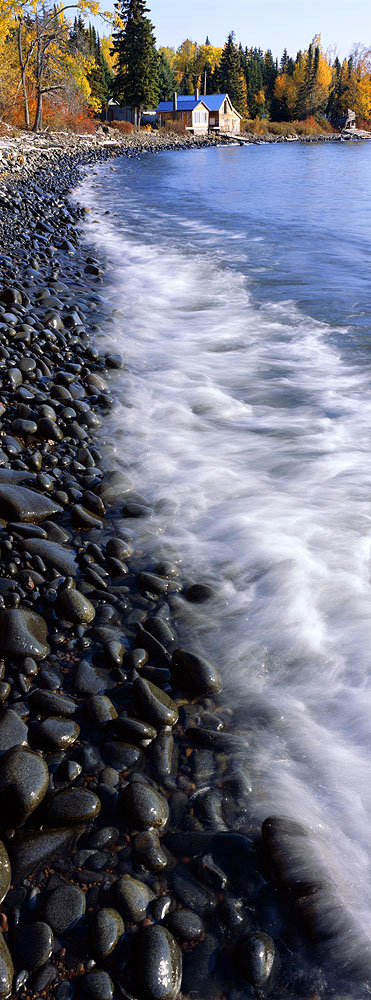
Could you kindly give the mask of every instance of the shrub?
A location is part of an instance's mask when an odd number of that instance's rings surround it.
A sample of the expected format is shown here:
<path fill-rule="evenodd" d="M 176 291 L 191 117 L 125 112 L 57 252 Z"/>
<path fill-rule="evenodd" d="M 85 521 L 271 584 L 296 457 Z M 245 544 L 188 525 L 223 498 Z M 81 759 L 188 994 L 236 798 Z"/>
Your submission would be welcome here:
<path fill-rule="evenodd" d="M 282 137 L 297 134 L 295 135 L 304 136 L 317 135 L 334 132 L 334 128 L 325 118 L 321 117 L 317 120 L 312 115 L 307 119 L 302 121 L 296 120 L 289 122 L 273 122 L 258 117 L 254 120 L 248 119 L 243 122 L 243 129 L 256 135 L 271 134 Z"/>
<path fill-rule="evenodd" d="M 186 134 L 186 127 L 182 121 L 176 121 L 168 120 L 165 125 L 165 130 L 174 133 L 179 136 Z"/>
<path fill-rule="evenodd" d="M 132 134 L 135 130 L 135 126 L 131 122 L 127 121 L 113 121 L 105 123 L 110 127 L 116 129 L 123 134 Z"/>
<path fill-rule="evenodd" d="M 370 132 L 371 132 L 371 120 L 356 117 L 356 127 L 363 130 Z"/>

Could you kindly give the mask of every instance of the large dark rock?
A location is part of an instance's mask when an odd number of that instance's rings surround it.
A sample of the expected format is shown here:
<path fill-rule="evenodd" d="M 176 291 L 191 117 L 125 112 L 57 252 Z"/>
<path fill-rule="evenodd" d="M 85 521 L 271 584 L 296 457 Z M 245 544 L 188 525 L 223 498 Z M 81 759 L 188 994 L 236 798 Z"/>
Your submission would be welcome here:
<path fill-rule="evenodd" d="M 42 617 L 29 609 L 23 608 L 8 608 L 0 610 L 0 653 L 15 658 L 30 656 L 37 660 L 41 660 L 45 658 L 50 650 L 47 641 L 47 626 Z"/>
<path fill-rule="evenodd" d="M 6 709 L 0 720 L 0 754 L 14 746 L 20 744 L 26 744 L 28 735 L 28 731 L 27 727 L 19 715 L 12 709 Z"/>
<path fill-rule="evenodd" d="M 138 830 L 161 829 L 166 825 L 169 815 L 169 809 L 167 801 L 158 791 L 143 781 L 136 780 L 127 785 L 121 793 L 121 797 L 120 801 L 123 814 L 128 824 Z"/>
<path fill-rule="evenodd" d="M 61 513 L 62 509 L 60 505 L 49 498 L 26 487 L 16 485 L 0 483 L 0 516 L 9 521 L 33 522 L 37 523 L 51 516 L 56 513 Z"/>
<path fill-rule="evenodd" d="M 145 996 L 149 1000 L 174 1000 L 179 995 L 182 977 L 182 958 L 179 946 L 169 931 L 164 927 L 156 925 L 142 929 L 139 945 L 139 954 L 138 971 L 139 981 Z"/>
<path fill-rule="evenodd" d="M 15 950 L 19 961 L 23 967 L 30 970 L 34 970 L 43 966 L 51 956 L 53 943 L 53 933 L 51 927 L 46 923 L 42 921 L 36 921 L 35 923 L 24 925 L 17 932 L 15 940 Z"/>
<path fill-rule="evenodd" d="M 4 805 L 4 811 L 0 809 L 0 822 L 6 823 L 7 828 L 21 826 L 41 802 L 45 795 L 48 787 L 49 777 L 48 767 L 42 757 L 27 747 L 13 746 L 0 757 L 0 805 Z"/>
<path fill-rule="evenodd" d="M 95 608 L 85 595 L 73 588 L 63 590 L 59 599 L 59 605 L 61 616 L 74 623 L 79 624 L 88 624 L 95 618 Z"/>
<path fill-rule="evenodd" d="M 84 826 L 71 829 L 52 829 L 39 832 L 27 832 L 16 835 L 11 841 L 10 856 L 12 871 L 12 877 L 15 884 L 37 871 L 47 863 L 51 863 L 62 855 L 67 856 L 72 849 L 77 839 L 85 830 Z"/>
<path fill-rule="evenodd" d="M 115 949 L 125 931 L 124 924 L 121 916 L 115 909 L 107 907 L 102 907 L 94 916 L 90 929 L 91 944 L 94 956 L 99 960 L 103 960 L 109 957 Z"/>
<path fill-rule="evenodd" d="M 256 988 L 265 986 L 270 978 L 273 968 L 275 960 L 275 945 L 271 937 L 262 931 L 258 931 L 247 935 L 239 944 L 238 949 L 238 959 L 240 970 L 243 976 Z"/>
<path fill-rule="evenodd" d="M 78 566 L 73 549 L 66 546 L 50 540 L 32 538 L 22 542 L 20 547 L 31 554 L 40 556 L 43 561 L 57 570 L 66 576 L 76 576 L 78 571 Z"/>
<path fill-rule="evenodd" d="M 149 905 L 151 901 L 155 899 L 155 894 L 146 884 L 129 876 L 124 876 L 119 879 L 115 886 L 115 892 L 118 904 L 123 914 L 124 918 L 133 923 L 139 923 L 146 918 Z"/>
<path fill-rule="evenodd" d="M 178 719 L 178 710 L 174 701 L 163 691 L 151 682 L 141 677 L 134 682 L 134 692 L 136 700 L 145 718 L 156 727 L 159 726 L 174 726 Z"/>
<path fill-rule="evenodd" d="M 44 915 L 47 922 L 57 935 L 63 934 L 71 930 L 76 924 L 85 914 L 86 904 L 85 895 L 79 887 L 71 884 L 65 884 L 58 887 L 48 894 L 44 906 Z"/>
<path fill-rule="evenodd" d="M 42 742 L 48 749 L 58 750 L 68 749 L 75 742 L 78 737 L 80 732 L 80 728 L 76 722 L 69 718 L 64 717 L 50 716 L 41 723 L 38 728 L 38 735 Z"/>
<path fill-rule="evenodd" d="M 0 996 L 1 1000 L 6 1000 L 10 995 L 12 991 L 12 987 L 14 971 L 12 959 L 7 945 L 1 932 L 0 933 Z"/>
<path fill-rule="evenodd" d="M 173 654 L 172 661 L 172 671 L 177 681 L 181 687 L 201 695 L 212 694 L 218 694 L 222 689 L 222 680 L 218 670 L 205 659 L 182 649 L 176 649 Z"/>
<path fill-rule="evenodd" d="M 101 805 L 99 798 L 95 793 L 85 788 L 73 787 L 74 788 L 65 789 L 54 795 L 52 799 L 48 801 L 47 810 L 48 821 L 53 824 L 64 826 L 71 826 L 92 820 L 96 818 L 100 811 Z"/>

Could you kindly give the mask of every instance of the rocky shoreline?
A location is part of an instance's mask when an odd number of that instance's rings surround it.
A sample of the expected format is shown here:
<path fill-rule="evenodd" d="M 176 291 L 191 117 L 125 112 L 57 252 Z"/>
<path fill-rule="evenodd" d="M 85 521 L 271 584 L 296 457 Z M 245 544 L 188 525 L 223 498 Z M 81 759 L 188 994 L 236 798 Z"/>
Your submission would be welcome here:
<path fill-rule="evenodd" d="M 103 263 L 83 244 L 79 230 L 85 209 L 70 202 L 67 195 L 79 182 L 82 167 L 92 167 L 118 154 L 139 155 L 137 146 L 74 141 L 62 149 L 47 141 L 34 158 L 3 173 L 0 185 L 0 558 L 0 795 L 3 806 L 0 840 L 0 997 L 97 1000 L 174 1000 L 178 996 L 235 1000 L 267 996 L 284 998 L 337 996 L 307 948 L 289 901 L 292 885 L 283 858 L 294 832 L 286 821 L 267 820 L 262 835 L 251 820 L 247 750 L 250 733 L 236 729 L 217 668 L 179 646 L 171 611 L 171 595 L 182 592 L 186 600 L 206 602 L 210 594 L 201 581 L 186 591 L 176 565 L 138 566 L 134 551 L 135 519 L 149 513 L 146 503 L 105 467 L 96 441 L 104 416 L 113 404 L 116 378 L 124 378 L 124 361 L 117 354 L 101 354 L 94 345 L 98 319 L 105 307 L 102 289 Z"/>
<path fill-rule="evenodd" d="M 200 148 L 230 144 L 230 140 L 222 136 L 211 135 L 203 136 L 176 135 L 171 132 L 147 132 L 143 130 L 123 137 L 117 129 L 106 126 L 99 128 L 94 136 L 68 133 L 44 133 L 36 135 L 26 132 L 15 134 L 15 129 L 4 127 L 4 134 L 0 136 L 0 184 L 2 179 L 8 180 L 15 176 L 29 175 L 45 167 L 49 161 L 58 168 L 58 161 L 61 156 L 84 158 L 95 152 L 102 154 L 124 154 L 130 156 L 167 150 L 179 150 Z M 371 138 L 371 134 L 358 130 L 348 130 L 341 132 L 307 136 L 299 136 L 294 133 L 278 136 L 268 131 L 261 136 L 247 132 L 241 137 L 246 144 L 277 143 L 295 141 L 307 143 L 317 143 L 339 141 L 363 141 Z"/>

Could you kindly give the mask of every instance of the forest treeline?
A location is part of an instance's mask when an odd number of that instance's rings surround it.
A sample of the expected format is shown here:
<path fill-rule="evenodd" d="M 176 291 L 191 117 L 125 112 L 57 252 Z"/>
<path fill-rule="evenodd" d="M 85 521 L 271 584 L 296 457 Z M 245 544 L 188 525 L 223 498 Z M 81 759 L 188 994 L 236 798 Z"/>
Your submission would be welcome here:
<path fill-rule="evenodd" d="M 175 89 L 179 94 L 191 94 L 198 87 L 201 93 L 228 92 L 234 105 L 244 119 L 280 122 L 333 119 L 352 108 L 359 119 L 367 122 L 371 117 L 371 50 L 359 45 L 343 61 L 323 49 L 320 35 L 314 37 L 307 48 L 292 55 L 285 49 L 279 61 L 270 51 L 241 44 L 230 32 L 223 47 L 214 46 L 208 36 L 203 44 L 187 39 L 176 49 L 156 46 L 155 31 L 144 0 L 118 0 L 114 14 L 102 14 L 108 30 L 100 36 L 88 18 L 102 13 L 97 0 L 82 0 L 56 3 L 48 0 L 0 0 L 0 120 L 40 130 L 43 125 L 60 128 L 87 127 L 102 112 L 111 97 L 141 111 L 171 97 Z"/>

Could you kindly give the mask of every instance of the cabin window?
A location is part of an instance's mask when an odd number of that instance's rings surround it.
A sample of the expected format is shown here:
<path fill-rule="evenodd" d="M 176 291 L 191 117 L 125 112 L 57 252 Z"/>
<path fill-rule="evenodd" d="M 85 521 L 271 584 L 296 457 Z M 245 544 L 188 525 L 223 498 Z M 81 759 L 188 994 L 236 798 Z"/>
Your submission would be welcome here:
<path fill-rule="evenodd" d="M 195 111 L 194 114 L 194 123 L 197 124 L 206 123 L 207 121 L 207 112 L 203 112 Z"/>

